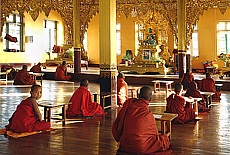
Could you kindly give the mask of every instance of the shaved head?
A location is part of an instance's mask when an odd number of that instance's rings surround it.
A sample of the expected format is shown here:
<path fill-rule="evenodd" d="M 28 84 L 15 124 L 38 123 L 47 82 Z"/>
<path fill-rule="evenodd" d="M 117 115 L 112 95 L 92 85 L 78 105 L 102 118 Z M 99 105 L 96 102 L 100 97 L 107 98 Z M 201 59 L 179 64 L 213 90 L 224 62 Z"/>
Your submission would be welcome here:
<path fill-rule="evenodd" d="M 152 97 L 152 90 L 147 86 L 143 86 L 140 90 L 140 98 L 142 98 L 146 100 L 149 100 L 150 101 Z"/>
<path fill-rule="evenodd" d="M 80 82 L 80 86 L 82 86 L 87 87 L 89 83 L 89 81 L 85 79 L 82 79 Z"/>
<path fill-rule="evenodd" d="M 179 92 L 183 89 L 183 85 L 180 83 L 176 83 L 174 86 L 174 90 L 177 94 Z"/>

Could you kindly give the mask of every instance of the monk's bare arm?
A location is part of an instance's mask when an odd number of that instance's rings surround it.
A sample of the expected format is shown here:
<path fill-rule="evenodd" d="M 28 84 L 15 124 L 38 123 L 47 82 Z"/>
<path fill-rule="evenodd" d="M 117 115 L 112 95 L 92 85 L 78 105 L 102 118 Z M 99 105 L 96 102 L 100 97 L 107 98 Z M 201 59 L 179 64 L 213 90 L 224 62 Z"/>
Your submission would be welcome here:
<path fill-rule="evenodd" d="M 35 112 L 36 115 L 39 121 L 42 121 L 42 116 L 38 107 L 38 106 L 37 102 L 35 98 L 30 98 L 31 103 L 32 102 Z"/>

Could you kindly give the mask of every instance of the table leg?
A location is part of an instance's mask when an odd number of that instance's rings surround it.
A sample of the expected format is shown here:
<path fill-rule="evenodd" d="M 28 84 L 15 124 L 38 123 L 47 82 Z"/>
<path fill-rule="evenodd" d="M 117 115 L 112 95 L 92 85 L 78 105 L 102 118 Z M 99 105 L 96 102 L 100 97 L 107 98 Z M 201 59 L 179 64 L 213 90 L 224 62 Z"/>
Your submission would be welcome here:
<path fill-rule="evenodd" d="M 43 76 L 41 76 L 41 86 L 42 84 Z"/>
<path fill-rule="evenodd" d="M 47 108 L 48 115 L 47 120 L 48 118 L 48 122 L 51 122 L 51 108 Z"/>
<path fill-rule="evenodd" d="M 100 104 L 103 110 L 104 110 L 105 102 L 105 97 L 103 96 L 101 96 Z"/>
<path fill-rule="evenodd" d="M 154 93 L 156 93 L 156 86 L 157 82 L 154 82 Z"/>
<path fill-rule="evenodd" d="M 167 126 L 167 130 L 169 133 L 169 139 L 171 139 L 171 121 L 168 121 L 166 122 Z"/>
<path fill-rule="evenodd" d="M 169 88 L 168 90 L 169 85 L 167 83 L 166 85 L 166 99 L 168 96 L 168 92 Z"/>
<path fill-rule="evenodd" d="M 131 97 L 134 98 L 134 93 L 132 89 L 131 92 Z"/>
<path fill-rule="evenodd" d="M 44 121 L 47 121 L 47 109 L 48 108 L 44 107 Z"/>
<path fill-rule="evenodd" d="M 97 102 L 97 98 L 98 94 L 93 94 L 94 98 L 94 102 Z"/>
<path fill-rule="evenodd" d="M 209 107 L 211 107 L 212 97 L 212 95 L 209 95 Z"/>
<path fill-rule="evenodd" d="M 198 116 L 198 101 L 195 101 L 194 106 L 193 104 L 193 108 L 195 112 L 196 116 Z"/>
<path fill-rule="evenodd" d="M 161 121 L 161 134 L 166 134 L 166 121 Z"/>
<path fill-rule="evenodd" d="M 66 114 L 65 105 L 63 105 L 62 108 L 62 124 L 64 127 L 66 120 Z"/>

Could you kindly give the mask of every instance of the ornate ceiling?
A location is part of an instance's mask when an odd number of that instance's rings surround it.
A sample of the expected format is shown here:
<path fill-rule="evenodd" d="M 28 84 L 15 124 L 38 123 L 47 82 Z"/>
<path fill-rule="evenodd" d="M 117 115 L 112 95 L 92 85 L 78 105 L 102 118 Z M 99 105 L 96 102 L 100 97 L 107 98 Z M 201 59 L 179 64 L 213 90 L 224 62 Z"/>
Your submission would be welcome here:
<path fill-rule="evenodd" d="M 57 11 L 61 16 L 65 24 L 65 42 L 73 42 L 72 34 L 73 30 L 73 13 L 72 0 L 1 0 L 1 21 L 0 32 L 2 32 L 3 25 L 6 18 L 11 12 L 17 11 L 23 16 L 24 12 L 28 12 L 28 13 L 35 22 L 41 12 L 44 12 L 47 17 L 48 17 L 51 10 Z M 125 14 L 126 17 L 130 16 L 137 17 L 144 15 L 148 12 L 158 12 L 163 15 L 168 22 L 170 28 L 171 28 L 173 34 L 177 39 L 177 4 L 177 0 L 117 0 L 117 14 Z M 193 29 L 199 18 L 204 12 L 210 8 L 218 8 L 223 15 L 228 7 L 230 9 L 230 0 L 187 0 L 186 8 L 187 12 L 186 16 L 187 24 L 187 40 L 189 41 L 192 35 Z M 99 12 L 99 0 L 81 0 L 80 4 L 81 20 L 81 42 L 83 42 L 84 34 L 88 27 L 88 24 L 94 15 Z"/>

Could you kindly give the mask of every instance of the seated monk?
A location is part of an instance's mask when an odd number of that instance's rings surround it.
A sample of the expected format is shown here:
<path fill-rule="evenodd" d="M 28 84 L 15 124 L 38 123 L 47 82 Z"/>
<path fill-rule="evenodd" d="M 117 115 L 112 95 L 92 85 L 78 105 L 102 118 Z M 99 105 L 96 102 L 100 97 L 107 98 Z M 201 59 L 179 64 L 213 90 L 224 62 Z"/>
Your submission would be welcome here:
<path fill-rule="evenodd" d="M 20 133 L 25 132 L 42 131 L 50 129 L 50 122 L 46 122 L 42 121 L 42 117 L 38 107 L 37 101 L 36 100 L 40 99 L 42 95 L 42 89 L 40 85 L 33 85 L 30 92 L 31 96 L 24 100 L 18 105 L 16 110 L 13 114 L 12 116 L 9 120 L 9 124 L 6 126 L 7 130 L 12 130 L 12 131 Z"/>
<path fill-rule="evenodd" d="M 118 143 L 119 141 L 119 147 L 118 152 L 123 152 L 133 154 L 154 154 L 155 152 L 170 151 L 172 150 L 167 150 L 170 146 L 170 141 L 167 134 L 159 134 L 154 116 L 148 107 L 150 102 L 152 98 L 152 91 L 148 86 L 143 86 L 140 90 L 140 98 L 131 98 L 126 101 L 121 109 L 118 114 L 113 124 L 112 128 L 112 132 L 113 136 Z"/>
<path fill-rule="evenodd" d="M 122 106 L 126 100 L 127 98 L 128 100 L 128 86 L 126 82 L 125 81 L 125 75 L 123 73 L 119 73 L 117 77 L 117 104 L 119 107 L 123 107 Z"/>
<path fill-rule="evenodd" d="M 90 92 L 88 91 L 88 87 L 89 81 L 84 79 L 80 81 L 80 87 L 76 90 L 69 101 L 70 102 L 72 102 L 72 104 L 69 104 L 66 112 L 67 116 L 92 116 L 96 115 L 105 114 L 105 113 L 100 105 L 96 102 L 92 102 L 92 100 Z"/>
<path fill-rule="evenodd" d="M 30 72 L 39 73 L 43 72 L 41 70 L 41 63 L 39 61 L 39 63 L 33 66 L 30 70 Z"/>
<path fill-rule="evenodd" d="M 189 87 L 186 92 L 184 96 L 188 97 L 192 96 L 190 97 L 197 98 L 202 98 L 202 100 L 200 101 L 198 101 L 198 111 L 201 112 L 205 112 L 210 110 L 206 108 L 205 100 L 203 96 L 201 94 L 199 90 L 198 91 L 197 83 L 193 81 L 193 82 L 190 83 Z"/>
<path fill-rule="evenodd" d="M 182 90 L 183 92 L 183 88 L 182 84 L 178 83 L 174 85 L 175 89 L 175 94 L 171 94 L 166 100 L 167 100 L 166 111 L 164 112 L 168 113 L 172 113 L 177 114 L 179 115 L 172 121 L 175 123 L 184 123 L 192 121 L 195 121 L 195 111 L 191 108 L 185 108 L 186 103 L 185 99 L 181 96 Z"/>
<path fill-rule="evenodd" d="M 193 77 L 192 72 L 191 74 L 189 69 L 187 69 L 186 73 L 184 73 L 181 79 L 181 81 L 180 81 L 183 86 L 183 89 L 186 90 L 189 88 L 189 84 L 193 81 L 194 81 L 194 75 Z"/>
<path fill-rule="evenodd" d="M 12 84 L 17 85 L 31 85 L 36 83 L 34 78 L 32 74 L 31 76 L 27 70 L 27 65 L 23 65 L 22 68 L 22 70 L 18 71 L 16 74 L 15 78 L 14 79 L 14 83 Z"/>
<path fill-rule="evenodd" d="M 55 75 L 53 76 L 55 76 L 55 80 L 70 80 L 71 79 L 71 75 L 67 75 L 67 66 L 66 61 L 63 61 L 61 66 L 58 66 L 56 69 Z"/>
<path fill-rule="evenodd" d="M 202 79 L 201 83 L 200 83 L 201 85 L 200 90 L 206 92 L 215 92 L 215 93 L 216 94 L 212 95 L 212 99 L 213 101 L 217 101 L 221 100 L 220 95 L 221 97 L 221 92 L 216 92 L 215 90 L 215 82 L 212 78 L 210 74 L 211 73 L 206 73 L 206 79 Z"/>

